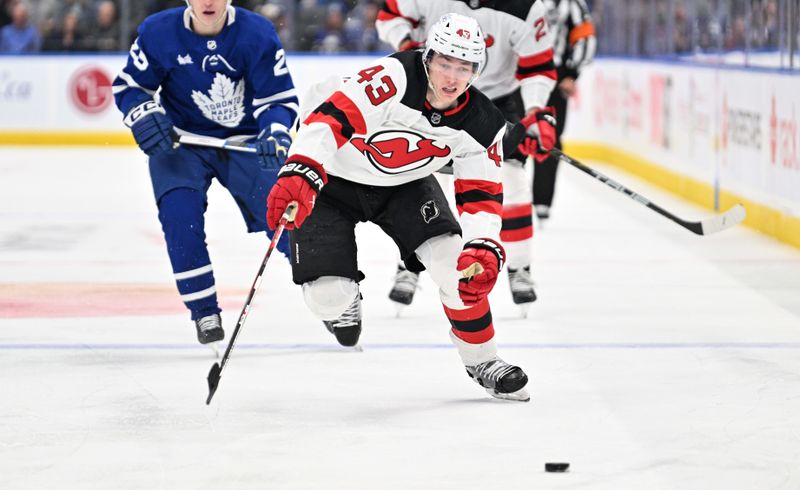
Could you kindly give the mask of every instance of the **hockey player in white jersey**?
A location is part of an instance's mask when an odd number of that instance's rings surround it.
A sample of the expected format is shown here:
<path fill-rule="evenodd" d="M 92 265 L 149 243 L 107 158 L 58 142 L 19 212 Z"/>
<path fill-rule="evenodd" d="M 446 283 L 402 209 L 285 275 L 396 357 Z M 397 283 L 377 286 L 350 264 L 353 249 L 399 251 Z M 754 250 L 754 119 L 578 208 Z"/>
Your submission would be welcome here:
<path fill-rule="evenodd" d="M 521 121 L 528 126 L 531 137 L 521 149 L 505 155 L 503 170 L 503 225 L 500 237 L 508 253 L 508 273 L 512 299 L 525 310 L 536 297 L 530 273 L 533 231 L 531 189 L 524 166 L 528 152 L 532 154 L 537 162 L 543 161 L 555 143 L 555 121 L 552 110 L 547 107 L 548 98 L 556 82 L 552 38 L 548 30 L 545 6 L 538 0 L 489 1 L 479 0 L 386 0 L 376 22 L 377 31 L 381 39 L 399 50 L 417 49 L 434 21 L 446 12 L 457 12 L 475 18 L 485 33 L 486 39 L 487 63 L 474 85 L 492 100 L 510 123 Z M 407 305 L 412 302 L 419 276 L 400 264 L 389 297 L 398 304 Z"/>
<path fill-rule="evenodd" d="M 230 0 L 187 0 L 187 7 L 170 9 L 151 15 L 139 26 L 138 37 L 131 47 L 127 63 L 112 85 L 116 102 L 142 151 L 149 156 L 149 168 L 160 220 L 178 290 L 195 323 L 198 340 L 204 344 L 220 340 L 224 337 L 211 262 L 205 240 L 204 214 L 207 204 L 207 191 L 214 178 L 225 186 L 239 206 L 249 232 L 267 231 L 265 198 L 275 179 L 291 142 L 288 131 L 297 118 L 298 102 L 279 39 L 272 25 L 264 17 L 230 5 Z M 176 146 L 177 134 L 201 135 L 255 143 L 259 154 L 229 153 L 218 149 Z M 288 255 L 288 243 L 282 243 L 277 247 Z"/>
<path fill-rule="evenodd" d="M 593 21 L 586 2 L 582 0 L 544 0 L 548 14 L 548 23 L 553 31 L 554 59 L 558 76 L 557 88 L 551 92 L 548 104 L 554 108 L 557 114 L 556 139 L 555 148 L 562 149 L 561 139 L 566 123 L 568 108 L 568 99 L 576 93 L 578 75 L 593 59 L 597 46 Z M 534 207 L 539 223 L 549 219 L 554 195 L 559 158 L 551 156 L 536 167 L 533 181 Z"/>
<path fill-rule="evenodd" d="M 439 288 L 439 294 L 451 326 L 450 335 L 470 376 L 496 398 L 527 401 L 527 377 L 521 368 L 508 364 L 498 357 L 488 296 L 505 261 L 505 252 L 499 240 L 503 191 L 501 181 L 502 141 L 506 125 L 502 113 L 482 94 L 471 86 L 485 61 L 485 39 L 475 19 L 452 13 L 442 17 L 430 31 L 424 51 L 401 52 L 378 60 L 342 82 L 302 123 L 288 157 L 268 198 L 268 223 L 275 228 L 282 213 L 292 201 L 299 204 L 291 235 L 293 280 L 302 286 L 305 302 L 343 345 L 356 345 L 361 332 L 361 297 L 358 284 L 364 276 L 358 269 L 354 229 L 357 222 L 370 221 L 380 226 L 395 242 L 408 269 L 416 271 L 427 269 Z M 451 162 L 453 169 L 460 222 L 455 218 L 433 173 Z"/>

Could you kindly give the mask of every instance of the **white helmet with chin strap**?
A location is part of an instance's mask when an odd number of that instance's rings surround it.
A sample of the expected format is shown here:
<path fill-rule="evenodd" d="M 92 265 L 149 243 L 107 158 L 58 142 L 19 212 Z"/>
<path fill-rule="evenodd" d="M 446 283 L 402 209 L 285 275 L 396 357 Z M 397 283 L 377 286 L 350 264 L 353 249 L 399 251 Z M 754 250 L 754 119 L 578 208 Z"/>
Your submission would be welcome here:
<path fill-rule="evenodd" d="M 430 60 L 434 52 L 473 63 L 474 74 L 469 83 L 472 84 L 485 66 L 486 58 L 486 45 L 483 33 L 477 21 L 471 17 L 455 13 L 449 13 L 442 16 L 429 30 L 423 53 L 423 63 L 427 73 L 427 64 Z"/>

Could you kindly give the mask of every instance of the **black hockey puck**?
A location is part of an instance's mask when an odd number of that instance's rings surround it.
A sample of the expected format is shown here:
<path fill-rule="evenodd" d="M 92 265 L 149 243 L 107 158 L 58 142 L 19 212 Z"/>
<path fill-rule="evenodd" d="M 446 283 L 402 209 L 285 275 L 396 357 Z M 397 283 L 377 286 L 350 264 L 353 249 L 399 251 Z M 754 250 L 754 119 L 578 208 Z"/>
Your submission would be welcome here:
<path fill-rule="evenodd" d="M 566 472 L 571 464 L 564 462 L 549 462 L 545 464 L 545 472 Z"/>

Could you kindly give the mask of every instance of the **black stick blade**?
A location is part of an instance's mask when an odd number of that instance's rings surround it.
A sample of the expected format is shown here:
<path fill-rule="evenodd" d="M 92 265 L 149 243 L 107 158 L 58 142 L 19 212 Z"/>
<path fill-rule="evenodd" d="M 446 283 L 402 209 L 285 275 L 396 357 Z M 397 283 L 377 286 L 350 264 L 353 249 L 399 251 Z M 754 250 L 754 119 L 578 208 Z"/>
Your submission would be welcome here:
<path fill-rule="evenodd" d="M 218 387 L 220 381 L 221 371 L 221 367 L 219 363 L 215 363 L 211 368 L 208 374 L 207 379 L 209 390 L 209 392 L 206 403 L 208 406 Z"/>

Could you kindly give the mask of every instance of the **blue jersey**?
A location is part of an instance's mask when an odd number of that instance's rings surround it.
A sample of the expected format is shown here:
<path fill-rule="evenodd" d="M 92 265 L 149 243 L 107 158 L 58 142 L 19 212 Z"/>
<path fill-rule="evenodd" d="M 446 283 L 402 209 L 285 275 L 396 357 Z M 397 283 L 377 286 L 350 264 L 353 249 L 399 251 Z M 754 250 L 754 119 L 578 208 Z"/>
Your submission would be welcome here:
<path fill-rule="evenodd" d="M 138 30 L 138 37 L 132 45 L 126 66 L 114 81 L 113 90 L 117 105 L 124 115 L 140 104 L 157 97 L 179 133 L 189 133 L 224 138 L 251 137 L 275 123 L 289 129 L 294 125 L 298 110 L 298 98 L 285 61 L 285 53 L 273 26 L 266 18 L 244 9 L 228 7 L 227 23 L 220 33 L 212 37 L 197 35 L 191 29 L 192 19 L 187 8 L 169 9 L 150 16 L 143 21 Z"/>

